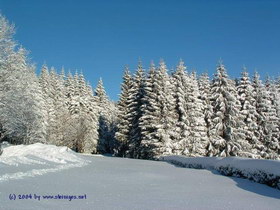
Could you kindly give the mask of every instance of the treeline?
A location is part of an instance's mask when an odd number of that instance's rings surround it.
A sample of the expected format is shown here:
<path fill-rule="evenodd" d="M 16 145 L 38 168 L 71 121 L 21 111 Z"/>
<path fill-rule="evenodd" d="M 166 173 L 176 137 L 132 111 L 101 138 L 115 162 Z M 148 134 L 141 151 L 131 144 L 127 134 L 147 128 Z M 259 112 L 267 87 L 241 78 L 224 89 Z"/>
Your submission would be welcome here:
<path fill-rule="evenodd" d="M 108 99 L 101 79 L 95 90 L 87 83 L 83 75 L 78 73 L 65 76 L 63 68 L 58 74 L 54 68 L 49 68 L 44 64 L 38 77 L 35 73 L 35 68 L 28 59 L 26 51 L 13 40 L 14 28 L 4 17 L 0 17 L 0 138 L 15 144 L 29 144 L 37 142 L 67 146 L 75 151 L 87 153 L 112 153 L 117 156 L 148 159 L 156 159 L 160 156 L 173 154 L 191 156 L 238 156 L 245 157 L 278 159 L 280 154 L 279 142 L 280 138 L 280 77 L 277 81 L 268 79 L 263 83 L 256 72 L 251 79 L 245 69 L 239 79 L 231 80 L 228 76 L 224 65 L 220 61 L 215 75 L 211 81 L 207 74 L 197 76 L 195 72 L 187 72 L 184 62 L 180 61 L 175 71 L 169 72 L 163 60 L 156 66 L 152 63 L 148 71 L 144 70 L 140 62 L 134 75 L 131 74 L 128 68 L 125 69 L 120 97 L 116 104 Z"/>
<path fill-rule="evenodd" d="M 163 155 L 171 155 L 169 154 L 192 156 L 235 156 L 255 158 L 263 158 L 278 159 L 280 152 L 279 144 L 280 138 L 280 78 L 275 82 L 267 78 L 264 85 L 256 72 L 251 80 L 245 68 L 239 79 L 231 80 L 228 76 L 224 65 L 220 61 L 214 77 L 211 81 L 206 73 L 198 77 L 195 72 L 188 73 L 182 60 L 174 71 L 169 74 L 165 64 L 162 60 L 157 68 L 153 63 L 147 74 L 140 63 L 133 77 L 127 69 L 123 79 L 121 96 L 118 105 L 118 129 L 116 133 L 116 138 L 121 144 L 118 155 L 135 158 L 153 159 Z"/>

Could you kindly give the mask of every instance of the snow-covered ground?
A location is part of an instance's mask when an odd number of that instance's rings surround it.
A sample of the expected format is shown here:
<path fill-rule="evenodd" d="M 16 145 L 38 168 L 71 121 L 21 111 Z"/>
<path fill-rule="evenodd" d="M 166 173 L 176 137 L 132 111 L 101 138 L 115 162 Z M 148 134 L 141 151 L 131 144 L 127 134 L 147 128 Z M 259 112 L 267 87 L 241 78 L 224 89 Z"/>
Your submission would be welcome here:
<path fill-rule="evenodd" d="M 66 147 L 57 147 L 53 145 L 46 145 L 39 143 L 29 145 L 24 145 L 10 146 L 7 144 L 2 144 L 2 147 L 4 147 L 2 155 L 0 157 L 0 183 L 7 181 L 21 179 L 28 177 L 32 177 L 52 172 L 55 172 L 71 168 L 81 167 L 87 164 L 87 161 L 79 157 L 72 151 Z"/>
<path fill-rule="evenodd" d="M 177 167 L 167 162 L 140 160 L 99 156 L 84 156 L 73 152 L 64 147 L 47 146 L 40 144 L 25 146 L 14 146 L 6 147 L 0 159 L 0 209 L 10 210 L 25 209 L 108 209 L 279 209 L 280 203 L 280 190 L 276 189 L 244 179 L 222 176 L 213 170 L 201 170 Z"/>

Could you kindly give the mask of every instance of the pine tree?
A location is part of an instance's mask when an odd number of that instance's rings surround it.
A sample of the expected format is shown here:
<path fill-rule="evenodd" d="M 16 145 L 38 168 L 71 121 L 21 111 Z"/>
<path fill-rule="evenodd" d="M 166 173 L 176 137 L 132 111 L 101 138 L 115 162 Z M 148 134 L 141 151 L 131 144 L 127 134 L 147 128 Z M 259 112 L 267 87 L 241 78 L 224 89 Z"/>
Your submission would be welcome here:
<path fill-rule="evenodd" d="M 52 98 L 53 96 L 54 116 L 54 122 L 52 130 L 54 136 L 52 140 L 54 140 L 56 145 L 65 145 L 68 140 L 67 137 L 68 134 L 65 131 L 65 126 L 69 126 L 70 117 L 70 113 L 67 106 L 66 101 L 66 89 L 64 84 L 63 73 L 59 75 L 55 72 L 51 73 L 51 84 L 53 92 Z"/>
<path fill-rule="evenodd" d="M 144 86 L 145 76 L 141 61 L 140 63 L 139 61 L 137 70 L 135 75 L 133 79 L 132 87 L 129 90 L 128 105 L 129 103 L 128 110 L 128 118 L 131 124 L 131 127 L 129 131 L 129 139 L 128 148 L 129 152 L 128 156 L 131 157 L 138 158 L 140 144 L 142 139 L 141 133 L 141 129 L 139 125 L 140 121 L 139 119 L 141 118 L 143 114 L 141 108 L 143 104 L 144 90 Z"/>
<path fill-rule="evenodd" d="M 120 156 L 126 156 L 128 150 L 129 138 L 129 133 L 131 126 L 131 125 L 128 119 L 129 111 L 129 91 L 132 87 L 132 77 L 129 71 L 128 67 L 126 67 L 125 70 L 123 78 L 123 82 L 121 88 L 121 93 L 119 101 L 117 105 L 118 111 L 118 115 L 117 119 L 118 119 L 117 127 L 117 131 L 115 135 L 115 137 L 117 140 L 119 145 L 117 150 L 117 155 Z"/>
<path fill-rule="evenodd" d="M 275 82 L 275 86 L 278 93 L 280 94 L 280 76 L 278 76 Z"/>
<path fill-rule="evenodd" d="M 277 115 L 279 119 L 280 117 L 280 77 L 278 77 L 278 80 L 277 78 L 274 84 L 273 91 L 275 94 L 274 96 L 275 104 L 277 108 Z"/>
<path fill-rule="evenodd" d="M 266 83 L 266 89 L 268 97 L 268 106 L 269 110 L 267 110 L 267 115 L 269 122 L 270 134 L 269 132 L 270 143 L 268 144 L 268 148 L 270 156 L 269 158 L 275 159 L 279 158 L 280 152 L 280 146 L 279 137 L 280 129 L 279 124 L 280 118 L 279 118 L 277 113 L 279 96 L 278 95 L 275 86 L 273 82 L 270 78 L 267 78 Z"/>
<path fill-rule="evenodd" d="M 82 74 L 80 75 L 76 72 L 75 76 L 72 78 L 71 73 L 66 81 L 67 92 L 68 102 L 68 108 L 70 112 L 71 118 L 71 132 L 69 134 L 70 141 L 72 142 L 72 148 L 78 152 L 91 153 L 97 153 L 98 133 L 98 111 L 92 95 L 89 95 L 90 91 L 88 90 L 88 86 Z"/>
<path fill-rule="evenodd" d="M 99 127 L 98 120 L 98 109 L 96 103 L 94 103 L 92 99 L 93 95 L 89 95 L 88 88 L 83 75 L 82 73 L 79 77 L 78 83 L 80 92 L 80 120 L 81 130 L 80 134 L 83 135 L 83 147 L 82 151 L 86 153 L 97 153 L 98 139 L 98 131 Z"/>
<path fill-rule="evenodd" d="M 258 123 L 260 136 L 259 137 L 261 143 L 260 152 L 262 157 L 265 158 L 276 158 L 277 156 L 278 140 L 274 137 L 277 132 L 277 125 L 276 125 L 274 116 L 276 115 L 275 111 L 273 108 L 268 89 L 264 85 L 260 79 L 260 77 L 257 72 L 256 74 L 255 72 L 253 79 L 254 95 L 256 102 L 256 109 L 259 115 L 257 123 Z M 261 148 L 263 144 L 265 148 Z"/>
<path fill-rule="evenodd" d="M 43 108 L 44 112 L 46 127 L 46 141 L 49 142 L 50 140 L 50 113 L 51 107 L 53 104 L 51 103 L 49 93 L 50 95 L 50 81 L 48 68 L 46 64 L 44 64 L 41 69 L 41 73 L 39 77 L 39 85 L 41 89 L 42 93 L 42 102 L 44 106 Z"/>
<path fill-rule="evenodd" d="M 240 151 L 242 150 L 241 145 L 245 137 L 241 128 L 243 124 L 239 111 L 240 109 L 240 105 L 237 99 L 237 95 L 233 81 L 229 79 L 225 69 L 224 65 L 220 62 L 217 68 L 217 72 L 211 86 L 211 91 L 212 97 L 211 99 L 214 113 L 212 119 L 213 125 L 210 132 L 211 134 L 211 139 L 213 147 L 211 153 L 208 155 L 221 156 L 237 156 Z"/>
<path fill-rule="evenodd" d="M 244 127 L 243 128 L 245 133 L 246 139 L 246 140 L 242 146 L 243 151 L 245 147 L 247 149 L 238 155 L 246 157 L 260 158 L 258 150 L 262 148 L 264 146 L 260 146 L 259 137 L 258 126 L 257 124 L 258 114 L 256 110 L 256 105 L 255 107 L 256 102 L 253 94 L 253 87 L 250 81 L 249 75 L 248 74 L 246 70 L 246 68 L 245 67 L 237 87 L 238 97 L 239 103 L 240 101 L 241 107 L 240 112 L 244 123 Z"/>
<path fill-rule="evenodd" d="M 189 85 L 188 95 L 187 100 L 187 104 L 188 120 L 190 127 L 190 137 L 189 135 L 190 142 L 190 146 L 189 151 L 191 156 L 205 156 L 207 153 L 207 148 L 209 145 L 209 139 L 207 135 L 207 131 L 206 124 L 204 117 L 205 117 L 203 111 L 204 107 L 203 102 L 200 98 L 200 96 L 197 79 L 195 73 L 193 73 L 190 78 Z"/>
<path fill-rule="evenodd" d="M 190 90 L 188 86 L 190 81 L 190 79 L 186 72 L 186 67 L 184 66 L 184 62 L 181 60 L 178 65 L 176 71 L 172 76 L 173 76 L 174 80 L 173 79 L 174 89 L 174 96 L 176 105 L 175 107 L 178 117 L 176 124 L 176 131 L 177 137 L 176 135 L 175 141 L 173 145 L 173 154 L 177 154 L 177 155 L 181 154 L 190 155 L 190 137 L 189 139 L 190 133 L 190 124 L 188 116 L 189 116 L 188 108 L 187 103 L 189 91 Z"/>
<path fill-rule="evenodd" d="M 99 112 L 99 132 L 98 151 L 101 153 L 112 153 L 115 151 L 113 151 L 116 145 L 115 134 L 115 119 L 116 111 L 114 105 L 109 99 L 106 93 L 103 83 L 102 79 L 100 79 L 98 83 L 97 87 L 95 91 L 95 98 Z"/>
<path fill-rule="evenodd" d="M 110 139 L 109 130 L 109 114 L 108 112 L 109 100 L 107 96 L 104 88 L 102 79 L 100 79 L 96 88 L 94 94 L 98 109 L 99 127 L 98 133 L 99 133 L 98 147 L 98 151 L 101 153 L 109 153 L 110 151 L 110 145 L 109 141 L 112 139 Z"/>
<path fill-rule="evenodd" d="M 141 141 L 139 154 L 138 154 L 140 158 L 152 158 L 154 154 L 149 154 L 149 150 L 156 148 L 157 145 L 154 145 L 150 146 L 150 144 L 153 140 L 155 143 L 156 138 L 157 128 L 156 126 L 159 121 L 159 108 L 157 99 L 157 95 L 155 91 L 155 82 L 156 68 L 154 64 L 155 63 L 151 63 L 150 69 L 144 84 L 144 91 L 143 104 L 141 108 L 143 114 L 141 118 L 139 120 L 139 124 L 141 131 L 141 136 L 143 137 Z"/>
<path fill-rule="evenodd" d="M 208 139 L 211 139 L 210 130 L 212 126 L 212 121 L 211 119 L 213 115 L 213 108 L 210 100 L 211 98 L 211 90 L 209 77 L 207 73 L 205 73 L 201 75 L 198 81 L 199 88 L 200 94 L 199 98 L 202 100 L 203 106 L 204 121 L 206 122 L 206 126 L 207 134 Z M 212 150 L 212 145 L 210 140 L 207 150 L 207 156 Z"/>
<path fill-rule="evenodd" d="M 77 134 L 79 131 L 80 127 L 78 121 L 77 123 L 77 118 L 76 113 L 77 115 L 78 111 L 74 109 L 73 105 L 74 103 L 78 105 L 76 102 L 76 100 L 78 92 L 76 91 L 77 87 L 76 81 L 71 73 L 70 71 L 67 76 L 64 84 L 66 92 L 66 105 L 69 112 L 69 119 L 66 125 L 65 126 L 65 131 L 67 135 L 64 137 L 67 139 L 67 143 L 64 145 L 77 151 L 81 151 L 82 150 L 82 146 L 78 146 L 77 139 Z"/>
<path fill-rule="evenodd" d="M 176 136 L 173 130 L 176 125 L 175 119 L 177 118 L 175 110 L 175 100 L 172 94 L 172 86 L 167 70 L 165 63 L 162 60 L 157 71 L 154 70 L 154 66 L 152 64 L 147 81 L 146 87 L 145 89 L 149 92 L 145 92 L 144 101 L 148 103 L 146 103 L 143 108 L 143 115 L 140 119 L 140 123 L 143 136 L 140 147 L 141 151 L 140 157 L 147 159 L 157 159 L 161 155 L 172 154 L 173 143 Z"/>

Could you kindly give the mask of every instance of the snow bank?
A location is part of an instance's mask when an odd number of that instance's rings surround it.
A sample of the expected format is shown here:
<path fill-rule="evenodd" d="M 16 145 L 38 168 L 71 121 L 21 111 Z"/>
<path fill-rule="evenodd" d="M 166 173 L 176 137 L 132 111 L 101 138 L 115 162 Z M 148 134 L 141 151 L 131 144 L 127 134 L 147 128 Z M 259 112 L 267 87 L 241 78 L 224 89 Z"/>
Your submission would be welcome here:
<path fill-rule="evenodd" d="M 232 176 L 244 178 L 260 183 L 266 184 L 270 186 L 275 188 L 280 189 L 280 161 L 276 160 L 265 160 L 244 158 L 234 157 L 218 158 L 220 157 L 196 157 L 192 158 L 183 156 L 162 156 L 160 159 L 174 164 L 180 166 L 189 168 L 204 169 L 215 170 L 224 175 L 228 176 Z"/>
<path fill-rule="evenodd" d="M 39 143 L 34 144 L 30 145 L 20 145 L 12 146 L 6 143 L 2 143 L 3 152 L 0 158 L 0 182 L 7 181 L 13 179 L 21 179 L 25 177 L 31 177 L 46 174 L 44 173 L 54 172 L 75 167 L 81 167 L 87 164 L 88 162 L 67 147 L 59 147 L 52 145 L 47 145 Z M 26 165 L 32 165 L 33 170 L 26 171 Z M 13 171 L 13 174 L 8 172 Z"/>

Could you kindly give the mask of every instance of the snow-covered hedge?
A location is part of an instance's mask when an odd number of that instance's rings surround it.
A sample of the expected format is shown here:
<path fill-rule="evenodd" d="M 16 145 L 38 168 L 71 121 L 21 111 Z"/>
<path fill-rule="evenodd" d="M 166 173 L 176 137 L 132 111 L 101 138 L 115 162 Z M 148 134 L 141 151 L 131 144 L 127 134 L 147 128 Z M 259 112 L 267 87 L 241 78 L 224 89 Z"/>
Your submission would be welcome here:
<path fill-rule="evenodd" d="M 260 183 L 268 185 L 275 188 L 280 189 L 280 161 L 276 160 L 267 160 L 253 159 L 234 157 L 218 158 L 220 157 L 196 157 L 192 158 L 183 156 L 164 156 L 159 159 L 175 164 L 179 166 L 190 168 L 203 169 L 215 170 L 222 174 L 222 175 L 239 177 L 244 178 Z"/>

